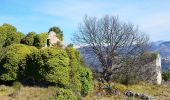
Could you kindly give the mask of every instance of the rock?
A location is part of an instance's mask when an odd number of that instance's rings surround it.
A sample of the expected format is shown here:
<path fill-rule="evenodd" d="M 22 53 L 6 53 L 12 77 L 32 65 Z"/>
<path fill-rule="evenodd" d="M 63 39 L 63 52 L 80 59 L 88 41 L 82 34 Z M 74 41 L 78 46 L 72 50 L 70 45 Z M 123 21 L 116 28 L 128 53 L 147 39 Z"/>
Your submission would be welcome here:
<path fill-rule="evenodd" d="M 139 97 L 140 94 L 139 93 L 135 93 L 135 97 Z"/>
<path fill-rule="evenodd" d="M 129 97 L 135 97 L 139 98 L 143 100 L 155 100 L 155 98 L 153 97 L 147 96 L 147 95 L 134 92 L 130 91 L 126 91 L 124 94 Z"/>
<path fill-rule="evenodd" d="M 120 91 L 116 89 L 113 89 L 112 92 L 112 94 L 119 95 L 120 95 Z"/>
<path fill-rule="evenodd" d="M 127 91 L 126 93 L 125 91 L 125 95 L 129 97 L 135 96 L 133 95 L 135 94 L 131 91 Z"/>

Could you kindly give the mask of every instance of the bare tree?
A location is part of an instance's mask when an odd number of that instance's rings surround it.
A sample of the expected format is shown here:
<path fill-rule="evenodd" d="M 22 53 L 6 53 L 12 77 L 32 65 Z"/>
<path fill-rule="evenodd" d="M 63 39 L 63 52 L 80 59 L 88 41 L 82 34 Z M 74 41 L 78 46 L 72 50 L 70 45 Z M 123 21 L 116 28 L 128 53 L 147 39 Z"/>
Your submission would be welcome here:
<path fill-rule="evenodd" d="M 113 16 L 107 16 L 107 15 L 98 20 L 96 17 L 91 17 L 85 16 L 83 23 L 81 23 L 78 29 L 78 30 L 79 31 L 74 34 L 74 39 L 73 39 L 76 44 L 83 44 L 91 46 L 94 52 L 97 56 L 101 64 L 103 70 L 102 74 L 103 78 L 107 81 L 109 81 L 112 74 L 112 73 L 123 66 L 127 66 L 127 62 L 129 61 L 133 62 L 134 58 L 135 58 L 139 56 L 146 50 L 148 43 L 149 38 L 143 33 L 138 30 L 138 27 L 134 26 L 133 24 L 120 22 L 117 17 Z"/>

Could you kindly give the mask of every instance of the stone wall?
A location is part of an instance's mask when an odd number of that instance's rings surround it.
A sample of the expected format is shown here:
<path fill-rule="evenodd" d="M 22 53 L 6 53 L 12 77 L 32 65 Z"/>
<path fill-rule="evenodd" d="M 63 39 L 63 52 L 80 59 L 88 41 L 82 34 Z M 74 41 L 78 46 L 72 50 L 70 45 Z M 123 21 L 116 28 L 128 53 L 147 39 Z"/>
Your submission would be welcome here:
<path fill-rule="evenodd" d="M 56 43 L 59 42 L 61 42 L 57 37 L 55 32 L 51 31 L 48 33 L 47 44 L 46 43 L 45 47 L 51 46 Z"/>
<path fill-rule="evenodd" d="M 162 80 L 162 76 L 161 72 L 162 74 L 161 69 L 161 57 L 159 53 L 158 53 L 156 57 L 156 59 L 155 59 L 151 62 L 147 63 L 140 68 L 139 71 L 140 69 L 139 74 L 140 78 L 145 81 L 149 81 L 156 84 L 161 84 Z"/>

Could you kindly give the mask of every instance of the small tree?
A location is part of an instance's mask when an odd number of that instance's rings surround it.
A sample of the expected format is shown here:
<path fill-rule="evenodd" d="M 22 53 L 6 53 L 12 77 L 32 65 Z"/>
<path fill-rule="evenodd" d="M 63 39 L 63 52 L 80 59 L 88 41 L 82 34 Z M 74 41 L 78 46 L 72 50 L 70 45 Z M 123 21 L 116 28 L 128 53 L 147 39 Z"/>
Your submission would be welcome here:
<path fill-rule="evenodd" d="M 11 45 L 11 44 L 20 43 L 21 38 L 23 37 L 23 33 L 19 32 L 17 32 L 17 29 L 13 26 L 9 24 L 2 24 L 4 25 L 0 26 L 0 45 L 4 47 Z"/>
<path fill-rule="evenodd" d="M 33 46 L 35 35 L 36 37 L 36 33 L 34 32 L 29 32 L 21 41 L 22 44 L 27 44 L 25 45 Z"/>
<path fill-rule="evenodd" d="M 45 47 L 45 46 L 47 42 L 48 33 L 47 32 L 43 32 L 45 33 L 37 34 L 34 39 L 34 44 L 33 45 L 38 48 L 40 48 Z"/>

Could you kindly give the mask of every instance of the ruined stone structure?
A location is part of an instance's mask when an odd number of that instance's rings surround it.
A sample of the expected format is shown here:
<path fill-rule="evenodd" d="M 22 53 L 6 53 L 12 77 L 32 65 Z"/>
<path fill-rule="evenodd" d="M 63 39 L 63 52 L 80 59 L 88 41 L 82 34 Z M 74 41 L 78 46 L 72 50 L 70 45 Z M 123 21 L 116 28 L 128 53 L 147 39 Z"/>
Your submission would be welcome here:
<path fill-rule="evenodd" d="M 55 32 L 51 31 L 48 33 L 47 43 L 45 47 L 48 47 L 53 46 L 51 45 L 58 43 L 56 42 L 60 42 L 60 41 L 57 37 Z"/>
<path fill-rule="evenodd" d="M 143 62 L 142 67 L 141 67 L 137 70 L 139 70 L 138 76 L 139 75 L 141 80 L 148 81 L 149 81 L 156 84 L 161 84 L 162 79 L 161 70 L 161 57 L 159 53 L 158 53 L 156 57 L 157 58 L 155 58 L 150 61 Z M 86 46 L 81 46 L 83 47 L 76 48 L 80 51 L 83 58 L 86 64 L 92 68 L 93 70 L 102 71 L 101 65 L 97 57 L 96 55 L 95 57 L 95 55 L 90 47 Z"/>
<path fill-rule="evenodd" d="M 162 70 L 161 65 L 161 58 L 160 54 L 158 54 L 156 60 L 156 70 L 157 76 L 156 80 L 157 82 L 155 83 L 160 84 L 161 84 L 162 80 L 162 75 L 161 68 Z"/>
<path fill-rule="evenodd" d="M 159 53 L 158 53 L 156 57 L 156 59 L 154 59 L 154 60 L 150 62 L 145 64 L 144 66 L 139 69 L 141 74 L 140 77 L 141 79 L 145 81 L 149 81 L 156 84 L 161 84 L 162 80 L 162 76 L 161 72 L 162 74 L 161 67 L 161 57 Z"/>

